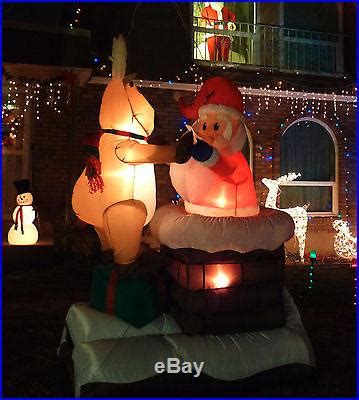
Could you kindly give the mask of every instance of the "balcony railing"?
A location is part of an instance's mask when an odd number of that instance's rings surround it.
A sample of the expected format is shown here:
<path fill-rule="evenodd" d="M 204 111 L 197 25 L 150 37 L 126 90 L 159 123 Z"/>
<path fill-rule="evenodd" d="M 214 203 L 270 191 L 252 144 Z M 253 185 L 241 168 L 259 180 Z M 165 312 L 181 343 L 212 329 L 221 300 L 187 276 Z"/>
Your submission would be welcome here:
<path fill-rule="evenodd" d="M 194 60 L 200 60 L 217 65 L 235 65 L 271 68 L 289 72 L 299 72 L 319 74 L 338 75 L 343 75 L 343 35 L 339 34 L 294 29 L 275 26 L 235 22 L 235 30 L 223 29 L 213 29 L 206 27 L 205 20 L 199 17 L 193 17 Z M 214 42 L 215 52 L 210 54 L 207 40 Z M 223 21 L 211 21 L 213 25 L 223 25 Z M 225 47 L 230 47 L 227 57 Z"/>

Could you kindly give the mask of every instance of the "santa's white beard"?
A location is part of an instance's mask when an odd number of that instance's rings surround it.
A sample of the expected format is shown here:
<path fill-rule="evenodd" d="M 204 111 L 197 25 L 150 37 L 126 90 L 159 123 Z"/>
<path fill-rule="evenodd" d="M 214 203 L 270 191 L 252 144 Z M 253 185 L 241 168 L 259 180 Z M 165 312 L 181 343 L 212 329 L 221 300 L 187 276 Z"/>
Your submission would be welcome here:
<path fill-rule="evenodd" d="M 232 128 L 232 124 L 228 121 L 227 127 L 226 128 L 223 134 L 223 137 L 227 140 L 228 140 L 230 147 L 233 153 L 240 151 L 241 151 L 245 143 L 246 139 L 246 131 L 244 125 L 245 124 L 240 124 L 236 132 L 233 135 Z"/>
<path fill-rule="evenodd" d="M 228 119 L 227 124 L 227 126 L 224 132 L 223 131 L 223 136 L 226 140 L 231 141 L 232 135 L 233 134 L 232 129 L 232 125 L 230 121 Z"/>

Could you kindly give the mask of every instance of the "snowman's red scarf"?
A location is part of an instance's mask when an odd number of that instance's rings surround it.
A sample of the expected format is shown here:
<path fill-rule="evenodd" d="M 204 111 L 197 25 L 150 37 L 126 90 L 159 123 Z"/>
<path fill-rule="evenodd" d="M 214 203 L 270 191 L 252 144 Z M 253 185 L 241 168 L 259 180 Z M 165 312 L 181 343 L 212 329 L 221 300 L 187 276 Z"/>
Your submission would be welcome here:
<path fill-rule="evenodd" d="M 24 234 L 23 221 L 23 206 L 21 205 L 19 205 L 19 207 L 16 213 L 15 220 L 15 230 L 17 230 L 19 222 L 19 218 L 20 220 L 20 225 L 21 233 Z"/>
<path fill-rule="evenodd" d="M 103 133 L 108 133 L 131 138 L 139 140 L 143 140 L 147 141 L 149 138 L 135 133 L 125 131 L 121 131 L 113 129 L 104 129 L 98 134 L 87 139 L 84 145 L 85 149 L 87 153 L 85 174 L 88 180 L 89 189 L 90 193 L 96 193 L 99 189 L 101 193 L 103 192 L 104 184 L 103 180 L 101 176 L 101 163 L 99 159 L 99 149 L 98 151 L 100 137 L 101 137 Z"/>

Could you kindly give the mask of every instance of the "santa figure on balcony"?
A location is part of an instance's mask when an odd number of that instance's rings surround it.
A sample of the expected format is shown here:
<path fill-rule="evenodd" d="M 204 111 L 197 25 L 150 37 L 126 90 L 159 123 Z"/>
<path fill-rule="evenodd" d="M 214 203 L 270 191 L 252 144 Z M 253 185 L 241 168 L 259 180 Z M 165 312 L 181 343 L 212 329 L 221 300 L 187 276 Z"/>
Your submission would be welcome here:
<path fill-rule="evenodd" d="M 226 7 L 225 7 L 223 2 L 209 2 L 207 6 L 202 10 L 201 15 L 205 23 L 206 28 L 211 29 L 217 29 L 227 31 L 236 29 L 235 20 L 237 16 Z M 213 61 L 228 61 L 229 52 L 231 45 L 231 37 L 221 34 L 215 34 L 214 35 L 210 34 L 206 34 L 206 38 L 210 60 Z"/>

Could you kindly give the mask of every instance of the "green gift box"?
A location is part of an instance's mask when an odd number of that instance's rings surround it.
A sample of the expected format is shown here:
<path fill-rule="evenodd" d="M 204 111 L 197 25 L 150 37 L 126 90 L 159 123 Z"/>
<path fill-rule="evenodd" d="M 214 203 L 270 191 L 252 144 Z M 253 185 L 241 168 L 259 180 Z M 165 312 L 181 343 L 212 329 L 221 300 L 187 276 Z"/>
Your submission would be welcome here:
<path fill-rule="evenodd" d="M 140 278 L 133 278 L 119 279 L 118 270 L 111 264 L 107 265 L 95 265 L 93 272 L 91 294 L 91 304 L 96 310 L 112 314 L 138 328 L 140 328 L 152 321 L 161 313 L 161 303 L 159 286 L 157 282 Z"/>

